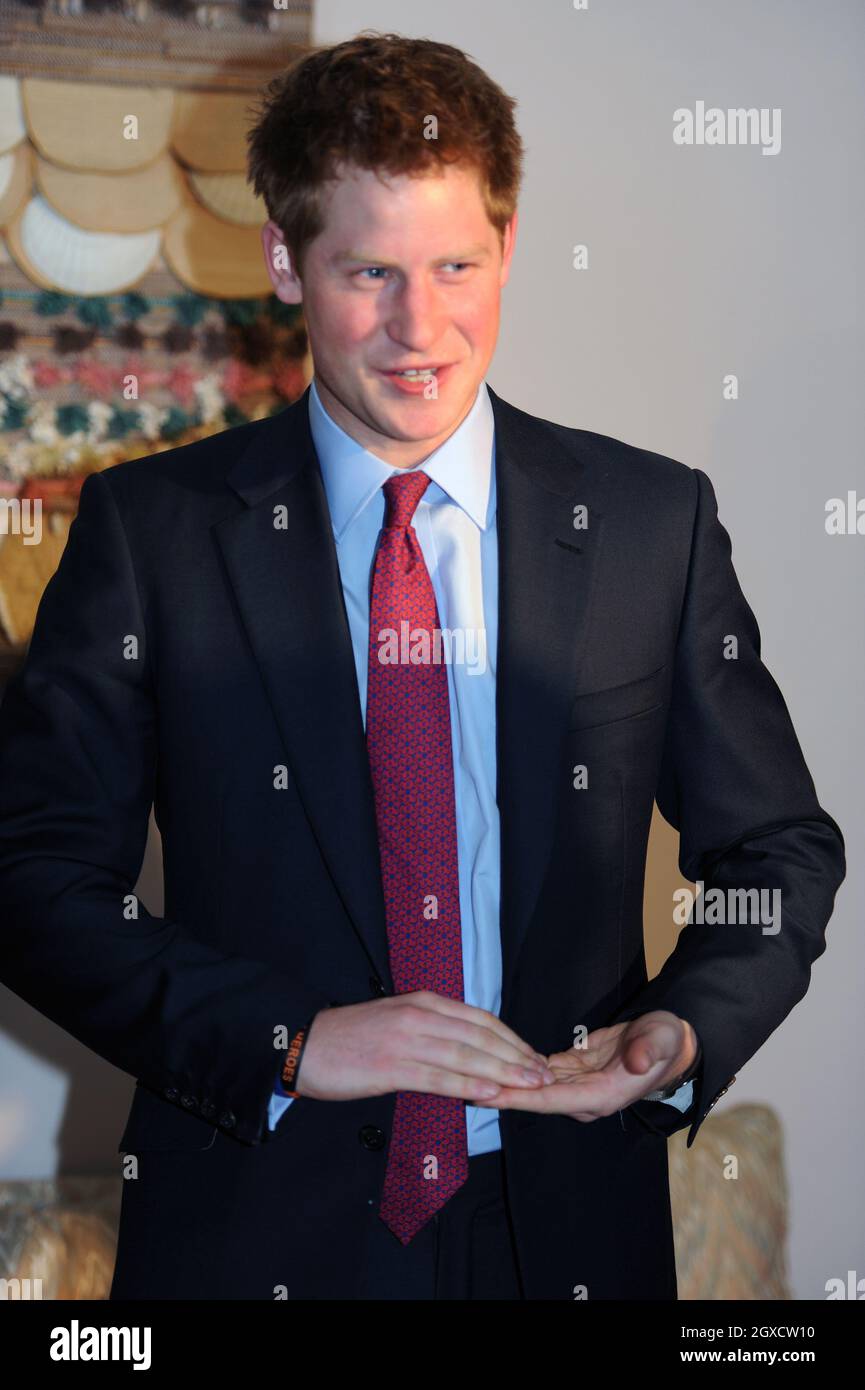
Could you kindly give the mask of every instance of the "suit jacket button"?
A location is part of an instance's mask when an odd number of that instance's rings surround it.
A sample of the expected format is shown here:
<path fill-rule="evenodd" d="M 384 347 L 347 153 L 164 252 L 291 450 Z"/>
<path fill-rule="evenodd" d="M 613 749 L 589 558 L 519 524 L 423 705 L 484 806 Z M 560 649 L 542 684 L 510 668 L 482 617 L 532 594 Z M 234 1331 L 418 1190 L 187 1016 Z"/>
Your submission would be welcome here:
<path fill-rule="evenodd" d="M 232 1128 L 236 1123 L 236 1117 L 232 1112 L 226 1111 L 220 1116 L 219 1123 L 223 1128 Z"/>
<path fill-rule="evenodd" d="M 369 986 L 373 996 L 385 996 L 387 991 L 385 986 L 379 977 L 375 976 L 371 976 L 369 980 Z"/>
<path fill-rule="evenodd" d="M 181 1097 L 181 1105 L 188 1109 L 196 1109 L 198 1104 L 196 1097 L 185 1095 Z"/>
<path fill-rule="evenodd" d="M 176 1101 L 179 1095 L 179 1091 L 176 1088 L 170 1087 L 165 1089 L 163 1093 L 166 1098 L 171 1101 Z"/>
<path fill-rule="evenodd" d="M 215 1113 L 216 1107 L 213 1102 L 208 1099 L 206 1099 L 201 1102 L 200 1108 L 202 1115 L 208 1118 L 212 1117 Z"/>
<path fill-rule="evenodd" d="M 385 1136 L 382 1130 L 376 1126 L 370 1125 L 365 1125 L 360 1130 L 358 1136 L 362 1146 L 367 1149 L 373 1151 L 381 1150 L 385 1144 Z"/>

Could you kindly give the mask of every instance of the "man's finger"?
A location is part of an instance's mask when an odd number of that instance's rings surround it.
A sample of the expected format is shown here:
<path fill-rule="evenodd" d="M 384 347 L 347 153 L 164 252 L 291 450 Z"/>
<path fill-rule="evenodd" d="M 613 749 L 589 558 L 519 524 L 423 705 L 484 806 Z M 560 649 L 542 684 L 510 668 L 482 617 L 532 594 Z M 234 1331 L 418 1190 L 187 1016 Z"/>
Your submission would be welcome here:
<path fill-rule="evenodd" d="M 644 1077 L 654 1066 L 661 1064 L 668 1066 L 676 1060 L 682 1050 L 686 1030 L 677 1027 L 675 1023 L 664 1020 L 651 1023 L 644 1031 L 625 1038 L 622 1050 L 622 1062 L 627 1072 Z"/>
<path fill-rule="evenodd" d="M 483 1106 L 499 1109 L 516 1109 L 539 1113 L 573 1115 L 578 1113 L 593 1114 L 594 1106 L 598 1107 L 598 1115 L 610 1113 L 612 1109 L 623 1108 L 623 1103 L 617 1100 L 612 1106 L 609 1081 L 602 1083 L 596 1078 L 588 1078 L 574 1082 L 558 1083 L 535 1089 L 520 1089 L 503 1086 L 493 1100 L 479 1102 Z"/>
<path fill-rule="evenodd" d="M 476 1047 L 458 1037 L 446 1037 L 430 1034 L 417 1036 L 412 1039 L 413 1047 L 407 1061 L 417 1066 L 435 1065 L 452 1074 L 491 1080 L 501 1087 L 536 1087 L 544 1084 L 540 1065 L 532 1062 L 522 1054 L 497 1039 L 497 1045 L 502 1051 L 500 1056 L 491 1050 L 486 1040 L 490 1035 L 484 1030 L 473 1028 L 472 1032 L 480 1036 L 482 1046 Z"/>
<path fill-rule="evenodd" d="M 430 1010 L 423 1013 L 424 1021 L 414 1036 L 423 1048 L 433 1039 L 444 1041 L 452 1047 L 468 1048 L 478 1053 L 485 1054 L 500 1064 L 506 1063 L 515 1066 L 541 1070 L 553 1077 L 546 1060 L 530 1050 L 528 1053 L 494 1031 L 455 1015 L 439 1013 Z M 498 1080 L 507 1085 L 510 1078 L 501 1075 Z M 418 1059 L 423 1060 L 422 1054 L 418 1054 Z"/>
<path fill-rule="evenodd" d="M 546 1062 L 546 1058 L 537 1052 L 494 1014 L 461 1001 L 450 999 L 430 991 L 415 992 L 411 997 L 419 1006 L 438 1013 L 451 1016 L 485 1029 L 507 1042 L 528 1057 Z M 395 996 L 406 998 L 410 996 Z"/>

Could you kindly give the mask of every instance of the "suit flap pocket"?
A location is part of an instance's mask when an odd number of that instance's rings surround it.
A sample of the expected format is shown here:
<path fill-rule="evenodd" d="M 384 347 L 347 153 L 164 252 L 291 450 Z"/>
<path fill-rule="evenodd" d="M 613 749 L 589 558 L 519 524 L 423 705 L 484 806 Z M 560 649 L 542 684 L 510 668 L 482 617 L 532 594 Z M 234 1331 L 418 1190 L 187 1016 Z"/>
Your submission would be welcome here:
<path fill-rule="evenodd" d="M 581 729 L 626 719 L 652 710 L 662 703 L 665 686 L 667 666 L 665 664 L 644 676 L 619 685 L 585 693 L 576 697 L 572 702 L 569 723 L 570 729 Z"/>

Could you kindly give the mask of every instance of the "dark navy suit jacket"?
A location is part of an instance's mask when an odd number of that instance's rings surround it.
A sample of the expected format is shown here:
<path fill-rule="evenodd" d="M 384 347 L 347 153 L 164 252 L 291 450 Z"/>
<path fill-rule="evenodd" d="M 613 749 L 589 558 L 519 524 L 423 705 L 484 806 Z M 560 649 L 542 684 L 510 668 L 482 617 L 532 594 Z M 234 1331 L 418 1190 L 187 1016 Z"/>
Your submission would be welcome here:
<path fill-rule="evenodd" d="M 0 976 L 14 991 L 139 1083 L 120 1148 L 137 1156 L 138 1178 L 126 1180 L 113 1297 L 272 1298 L 279 1285 L 293 1298 L 351 1297 L 382 1184 L 394 1095 L 341 1103 L 301 1100 L 269 1134 L 266 1113 L 278 1066 L 273 1028 L 296 1029 L 324 1005 L 362 1001 L 392 991 L 371 784 L 338 565 L 304 397 L 275 416 L 87 478 L 62 560 L 42 599 L 29 652 L 0 709 Z M 590 1123 L 514 1111 L 501 1114 L 509 1199 L 527 1297 L 569 1299 L 580 1284 L 592 1299 L 676 1297 L 666 1136 L 687 1125 L 689 1145 L 723 1089 L 805 994 L 845 868 L 842 832 L 820 805 L 780 691 L 760 658 L 759 628 L 738 584 L 710 480 L 701 471 L 612 439 L 534 418 L 491 393 L 495 412 L 500 590 L 496 730 L 501 838 L 502 1019 L 543 1054 L 569 1048 L 577 1022 L 595 1028 L 660 1007 L 691 1021 L 705 1050 L 692 1113 L 648 1101 Z M 660 973 L 647 984 L 642 911 L 646 849 L 653 801 L 680 834 L 680 872 L 711 887 L 780 889 L 782 929 L 689 922 Z M 134 901 L 152 803 L 163 841 L 165 917 Z M 574 791 L 574 766 L 588 768 L 588 790 Z M 728 635 L 738 638 L 738 660 L 722 657 Z M 585 527 L 574 529 L 574 507 L 585 506 Z"/>

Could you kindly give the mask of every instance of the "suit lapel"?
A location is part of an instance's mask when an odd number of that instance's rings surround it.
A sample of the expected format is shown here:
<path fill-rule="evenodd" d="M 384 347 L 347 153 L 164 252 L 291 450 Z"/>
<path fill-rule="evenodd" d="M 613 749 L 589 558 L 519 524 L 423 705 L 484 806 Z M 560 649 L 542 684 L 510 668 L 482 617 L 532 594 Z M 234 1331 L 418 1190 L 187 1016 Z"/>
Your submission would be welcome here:
<path fill-rule="evenodd" d="M 596 486 L 573 447 L 565 447 L 556 431 L 509 405 L 491 391 L 496 427 L 497 526 L 499 567 L 499 619 L 496 681 L 497 739 L 497 797 L 501 828 L 501 931 L 503 962 L 502 1012 L 508 1009 L 513 972 L 537 900 L 552 846 L 558 789 L 570 770 L 564 766 L 563 737 L 579 678 L 580 660 L 604 518 L 596 503 Z M 574 507 L 580 503 L 587 508 L 586 529 L 574 528 Z"/>
<path fill-rule="evenodd" d="M 281 734 L 287 760 L 317 842 L 347 912 L 381 980 L 391 987 L 373 796 L 352 649 L 327 501 L 308 425 L 308 389 L 300 399 L 268 421 L 229 473 L 228 483 L 249 505 L 214 527 L 251 647 Z"/>
<path fill-rule="evenodd" d="M 380 978 L 392 989 L 372 789 L 352 649 L 327 501 L 309 427 L 307 390 L 296 402 L 266 422 L 231 469 L 226 480 L 247 505 L 213 528 L 304 808 L 336 888 Z M 563 777 L 562 738 L 578 681 L 579 661 L 602 522 L 584 466 L 553 430 L 512 407 L 490 390 L 495 419 L 499 590 L 496 709 L 497 799 L 501 820 L 501 925 L 504 1011 L 514 968 L 539 892 L 552 844 L 557 787 Z M 574 530 L 573 507 L 582 502 L 588 509 L 587 529 Z"/>

